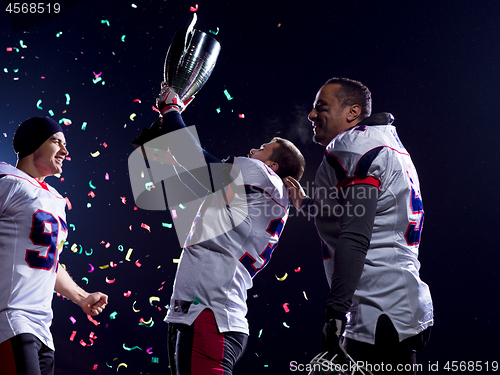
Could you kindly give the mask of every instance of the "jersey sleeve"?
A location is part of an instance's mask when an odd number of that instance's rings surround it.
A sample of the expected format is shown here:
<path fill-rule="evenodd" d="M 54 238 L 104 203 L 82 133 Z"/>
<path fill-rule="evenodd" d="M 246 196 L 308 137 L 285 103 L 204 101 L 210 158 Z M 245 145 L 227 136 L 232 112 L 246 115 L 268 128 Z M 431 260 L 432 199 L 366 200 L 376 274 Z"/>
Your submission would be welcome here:
<path fill-rule="evenodd" d="M 369 132 L 366 126 L 360 126 L 341 135 L 330 144 L 325 151 L 325 157 L 331 168 L 333 168 L 336 179 L 336 188 L 341 189 L 352 185 L 361 184 L 368 184 L 380 188 L 386 172 L 389 161 L 388 157 L 390 150 L 383 140 L 370 136 Z"/>

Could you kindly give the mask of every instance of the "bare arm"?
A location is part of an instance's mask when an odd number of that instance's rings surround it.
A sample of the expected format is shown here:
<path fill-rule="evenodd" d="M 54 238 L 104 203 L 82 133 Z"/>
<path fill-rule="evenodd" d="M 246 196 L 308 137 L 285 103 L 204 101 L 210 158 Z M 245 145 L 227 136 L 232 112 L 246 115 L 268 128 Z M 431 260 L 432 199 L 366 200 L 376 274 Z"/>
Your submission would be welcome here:
<path fill-rule="evenodd" d="M 89 293 L 77 285 L 65 269 L 61 266 L 58 270 L 54 290 L 79 305 L 86 314 L 95 316 L 102 312 L 108 302 L 108 296 L 100 292 Z"/>

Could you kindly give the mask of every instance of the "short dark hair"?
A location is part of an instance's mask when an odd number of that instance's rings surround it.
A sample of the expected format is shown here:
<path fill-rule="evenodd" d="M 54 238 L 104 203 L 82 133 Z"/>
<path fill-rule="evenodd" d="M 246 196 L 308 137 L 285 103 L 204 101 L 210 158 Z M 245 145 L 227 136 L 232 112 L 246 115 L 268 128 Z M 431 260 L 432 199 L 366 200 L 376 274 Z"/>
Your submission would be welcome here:
<path fill-rule="evenodd" d="M 326 81 L 324 85 L 331 84 L 339 84 L 341 85 L 340 89 L 336 91 L 336 96 L 342 108 L 348 106 L 356 104 L 361 107 L 361 119 L 365 118 L 370 116 L 372 111 L 372 102 L 371 93 L 367 87 L 358 81 L 343 77 L 335 77 Z"/>
<path fill-rule="evenodd" d="M 305 167 L 305 160 L 299 149 L 290 141 L 279 137 L 275 137 L 270 141 L 278 143 L 278 147 L 275 147 L 270 159 L 272 161 L 276 162 L 279 166 L 276 172 L 280 178 L 284 178 L 289 176 L 292 177 L 298 181 L 303 175 Z"/>

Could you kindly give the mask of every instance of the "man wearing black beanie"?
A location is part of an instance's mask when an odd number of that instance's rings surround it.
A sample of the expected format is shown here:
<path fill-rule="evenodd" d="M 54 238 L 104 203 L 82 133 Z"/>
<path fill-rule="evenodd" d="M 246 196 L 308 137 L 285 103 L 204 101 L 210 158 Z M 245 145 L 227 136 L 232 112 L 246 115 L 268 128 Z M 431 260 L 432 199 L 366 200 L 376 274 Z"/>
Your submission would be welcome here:
<path fill-rule="evenodd" d="M 65 214 L 66 201 L 56 190 L 44 181 L 45 177 L 62 172 L 62 164 L 68 154 L 65 138 L 60 125 L 49 117 L 32 117 L 21 123 L 14 136 L 14 149 L 19 157 L 16 167 L 0 162 L 0 374 L 54 375 L 54 344 L 50 330 L 52 315 L 51 304 L 54 290 L 78 304 L 87 315 L 99 315 L 107 305 L 108 296 L 100 292 L 88 293 L 77 285 L 63 267 L 59 267 L 59 256 L 68 233 Z"/>

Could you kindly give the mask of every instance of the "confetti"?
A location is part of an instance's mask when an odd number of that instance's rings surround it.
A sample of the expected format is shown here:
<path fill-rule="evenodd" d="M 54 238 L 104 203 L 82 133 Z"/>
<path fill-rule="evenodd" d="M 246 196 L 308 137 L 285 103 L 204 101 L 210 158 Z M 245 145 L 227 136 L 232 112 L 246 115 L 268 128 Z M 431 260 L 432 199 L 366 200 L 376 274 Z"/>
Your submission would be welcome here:
<path fill-rule="evenodd" d="M 173 225 L 168 223 L 162 223 L 162 225 L 163 227 L 172 228 Z"/>
<path fill-rule="evenodd" d="M 144 223 L 141 223 L 141 228 L 143 228 L 149 231 L 150 232 L 151 232 L 150 227 L 150 226 Z"/>
<path fill-rule="evenodd" d="M 227 99 L 228 100 L 232 100 L 233 98 L 229 93 L 227 89 L 223 91 L 225 92 L 224 93 Z"/>
<path fill-rule="evenodd" d="M 86 130 L 87 122 L 83 122 L 82 127 L 81 125 L 81 130 Z"/>
<path fill-rule="evenodd" d="M 153 348 L 151 347 L 149 348 L 145 351 L 149 354 L 153 354 Z"/>
<path fill-rule="evenodd" d="M 118 314 L 117 311 L 114 311 L 114 312 L 110 314 L 110 319 L 114 319 L 112 320 L 116 319 L 116 315 Z"/>
<path fill-rule="evenodd" d="M 67 93 L 65 94 L 66 98 L 66 105 L 69 105 L 70 103 L 70 95 Z"/>
<path fill-rule="evenodd" d="M 70 337 L 70 341 L 73 341 L 76 335 L 77 331 L 73 331 Z"/>
<path fill-rule="evenodd" d="M 95 158 L 96 157 L 100 155 L 100 153 L 101 152 L 97 151 L 93 153 L 90 153 L 91 156 Z"/>
<path fill-rule="evenodd" d="M 117 367 L 117 371 L 118 371 L 120 367 L 124 366 L 126 368 L 129 366 L 125 363 L 120 363 Z"/>
<path fill-rule="evenodd" d="M 41 106 L 42 100 L 38 100 L 37 104 L 36 105 L 37 108 L 41 110 L 43 110 L 43 108 Z"/>
<path fill-rule="evenodd" d="M 94 270 L 94 266 L 91 264 L 89 264 L 90 268 L 91 269 L 87 272 L 92 273 Z"/>
<path fill-rule="evenodd" d="M 116 280 L 117 279 L 113 279 L 111 280 L 107 278 L 109 277 L 106 277 L 106 283 L 110 284 L 115 282 Z"/>
<path fill-rule="evenodd" d="M 89 315 L 87 315 L 89 321 L 93 323 L 93 324 L 97 326 L 97 325 L 101 324 L 95 320 Z"/>
<path fill-rule="evenodd" d="M 209 33 L 211 33 L 215 35 L 218 35 L 219 31 L 219 27 L 217 27 L 217 30 L 215 32 L 211 30 L 209 30 Z"/>
<path fill-rule="evenodd" d="M 191 5 L 190 10 L 191 12 L 195 12 L 198 11 L 198 4 L 196 4 L 195 7 L 192 7 Z"/>
<path fill-rule="evenodd" d="M 303 291 L 304 298 L 307 300 L 308 300 L 307 296 L 305 291 Z"/>
<path fill-rule="evenodd" d="M 92 183 L 92 180 L 89 181 L 89 185 L 92 189 L 96 189 L 96 185 L 95 187 Z"/>
<path fill-rule="evenodd" d="M 141 267 L 141 264 L 138 259 L 135 263 L 135 264 L 137 267 Z"/>
<path fill-rule="evenodd" d="M 133 250 L 134 249 L 130 248 L 129 249 L 125 258 L 127 261 L 130 261 L 130 256 Z"/>
<path fill-rule="evenodd" d="M 239 114 L 239 118 L 245 118 L 245 115 L 243 114 Z"/>
<path fill-rule="evenodd" d="M 108 20 L 101 20 L 101 24 L 107 24 L 105 25 L 110 26 L 110 24 Z"/>
<path fill-rule="evenodd" d="M 275 276 L 278 281 L 282 281 L 286 280 L 287 276 L 288 278 L 288 273 L 284 273 L 286 274 L 282 277 L 281 278 L 276 275 Z"/>
<path fill-rule="evenodd" d="M 290 326 L 288 326 L 286 322 L 283 322 L 283 326 L 287 328 L 290 328 Z"/>
<path fill-rule="evenodd" d="M 140 347 L 136 346 L 130 348 L 125 346 L 125 342 L 123 345 L 123 349 L 128 350 L 126 351 L 131 351 L 136 349 L 143 350 Z"/>
<path fill-rule="evenodd" d="M 152 305 L 154 304 L 151 302 L 156 301 L 160 301 L 160 298 L 155 296 L 151 296 L 149 299 L 149 303 Z"/>
<path fill-rule="evenodd" d="M 76 319 L 72 316 L 69 318 L 73 325 L 74 324 L 76 323 Z"/>
<path fill-rule="evenodd" d="M 259 338 L 261 338 L 263 330 L 262 328 L 259 332 L 258 337 Z"/>
<path fill-rule="evenodd" d="M 289 303 L 285 303 L 284 302 L 283 307 L 286 313 L 287 313 L 291 310 L 288 308 Z"/>
<path fill-rule="evenodd" d="M 123 204 L 126 204 L 126 197 L 120 197 L 121 200 Z"/>
<path fill-rule="evenodd" d="M 95 197 L 95 193 L 92 191 L 91 190 L 88 194 L 89 197 L 90 195 L 93 199 Z"/>
<path fill-rule="evenodd" d="M 105 175 L 105 180 L 109 180 L 109 175 L 107 172 Z"/>
<path fill-rule="evenodd" d="M 64 32 L 58 32 L 56 35 L 56 37 L 60 37 L 63 33 Z"/>
<path fill-rule="evenodd" d="M 86 282 L 87 285 L 89 281 L 87 277 L 82 277 L 82 280 Z"/>
<path fill-rule="evenodd" d="M 126 35 L 122 35 L 121 40 L 123 42 L 125 42 Z"/>
<path fill-rule="evenodd" d="M 296 272 L 300 272 L 301 270 L 301 269 L 299 266 L 298 268 L 293 270 Z"/>
<path fill-rule="evenodd" d="M 133 121 L 134 121 L 134 120 L 137 115 L 134 113 L 132 113 L 129 118 Z"/>
<path fill-rule="evenodd" d="M 126 291 L 128 292 L 124 293 L 124 297 L 130 297 L 131 293 L 131 291 Z"/>

